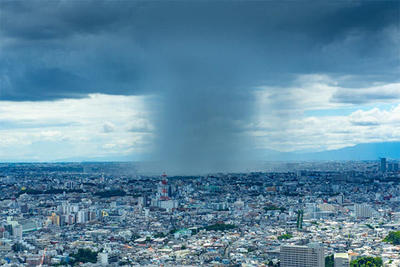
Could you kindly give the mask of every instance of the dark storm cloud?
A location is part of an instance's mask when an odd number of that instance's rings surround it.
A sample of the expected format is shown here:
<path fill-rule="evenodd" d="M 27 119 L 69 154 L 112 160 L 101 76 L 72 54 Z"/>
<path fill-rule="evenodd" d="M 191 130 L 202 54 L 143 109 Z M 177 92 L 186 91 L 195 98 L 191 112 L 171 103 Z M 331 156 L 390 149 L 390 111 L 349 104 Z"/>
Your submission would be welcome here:
<path fill-rule="evenodd" d="M 132 14 L 132 9 L 137 4 L 127 3 L 122 5 L 108 1 L 61 1 L 42 0 L 38 1 L 2 1 L 1 5 L 2 9 L 2 31 L 8 36 L 23 40 L 39 40 L 66 39 L 77 34 L 97 34 L 107 31 L 111 31 L 125 23 L 124 19 Z"/>
<path fill-rule="evenodd" d="M 9 88 L 0 95 L 1 99 L 52 99 L 56 97 L 79 97 L 89 92 L 99 92 L 125 94 L 143 93 L 147 90 L 153 90 L 171 82 L 170 71 L 178 73 L 187 66 L 195 68 L 197 79 L 203 77 L 203 81 L 215 82 L 219 78 L 221 85 L 234 74 L 239 76 L 245 88 L 260 84 L 288 84 L 295 74 L 318 72 L 346 74 L 368 74 L 377 73 L 389 80 L 395 79 L 397 73 L 393 69 L 398 63 L 396 49 L 384 30 L 393 25 L 398 34 L 399 5 L 397 1 L 340 2 L 322 3 L 317 1 L 235 2 L 219 1 L 215 2 L 193 1 L 151 2 L 129 1 L 1 1 L 1 34 L 3 42 L 2 62 L 0 68 L 3 86 Z M 49 81 L 32 79 L 32 73 L 45 73 L 56 70 L 58 75 L 48 75 Z M 76 76 L 75 81 L 65 82 Z M 13 68 L 22 73 L 16 75 Z M 31 90 L 26 85 L 32 82 Z M 58 85 L 49 87 L 53 83 Z"/>
<path fill-rule="evenodd" d="M 18 93 L 21 92 L 24 99 L 28 94 L 27 100 L 41 100 L 45 99 L 49 100 L 67 97 L 75 98 L 84 97 L 89 91 L 87 90 L 89 83 L 83 78 L 74 73 L 69 72 L 61 69 L 54 68 L 32 69 L 25 70 L 22 77 L 16 78 L 14 84 L 19 90 L 15 93 L 10 94 L 7 100 L 19 100 L 20 96 Z M 74 90 L 70 90 L 70 88 L 74 88 Z"/>
<path fill-rule="evenodd" d="M 342 88 L 336 91 L 332 96 L 331 101 L 335 103 L 360 104 L 364 104 L 380 102 L 394 102 L 400 100 L 400 84 L 393 84 L 392 88 L 388 88 L 380 87 L 365 89 L 349 89 L 351 88 L 344 89 Z"/>
<path fill-rule="evenodd" d="M 334 76 L 349 75 L 357 76 L 361 80 L 392 82 L 398 79 L 399 54 L 396 37 L 399 32 L 399 1 L 231 1 L 115 1 L 2 1 L 0 21 L 0 99 L 17 100 L 49 100 L 60 98 L 83 97 L 90 93 L 127 94 L 158 94 L 162 99 L 155 117 L 158 139 L 156 155 L 162 158 L 166 155 L 179 167 L 209 166 L 217 159 L 233 159 L 243 157 L 241 147 L 251 146 L 251 140 L 246 140 L 241 130 L 254 114 L 252 88 L 262 85 L 279 86 L 292 86 L 299 74 L 324 73 Z M 336 101 L 347 102 L 346 97 L 337 96 Z"/>
<path fill-rule="evenodd" d="M 374 93 L 358 94 L 354 95 L 350 93 L 345 93 L 347 94 L 335 94 L 332 99 L 332 101 L 337 103 L 358 104 L 363 104 L 380 102 L 395 101 L 399 99 L 399 95 L 380 93 Z"/>

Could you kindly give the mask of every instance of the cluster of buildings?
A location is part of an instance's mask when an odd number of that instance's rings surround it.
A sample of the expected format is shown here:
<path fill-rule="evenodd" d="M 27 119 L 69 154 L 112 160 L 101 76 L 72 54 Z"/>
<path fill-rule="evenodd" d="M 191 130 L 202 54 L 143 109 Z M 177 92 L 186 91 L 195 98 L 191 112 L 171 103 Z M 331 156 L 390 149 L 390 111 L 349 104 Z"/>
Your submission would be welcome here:
<path fill-rule="evenodd" d="M 382 241 L 389 232 L 400 230 L 400 174 L 393 168 L 382 171 L 382 161 L 358 162 L 296 163 L 275 165 L 266 171 L 246 173 L 221 173 L 199 176 L 140 175 L 128 163 L 118 163 L 0 164 L 0 266 L 49 266 L 79 263 L 83 266 L 250 266 L 315 267 L 325 266 L 326 257 L 333 256 L 334 266 L 348 266 L 352 260 L 365 256 L 380 257 L 386 266 L 400 266 L 399 247 Z"/>
<path fill-rule="evenodd" d="M 398 172 L 399 170 L 399 162 L 393 160 L 388 162 L 387 159 L 388 158 L 381 158 L 380 161 L 380 171 L 384 173 L 387 172 Z"/>

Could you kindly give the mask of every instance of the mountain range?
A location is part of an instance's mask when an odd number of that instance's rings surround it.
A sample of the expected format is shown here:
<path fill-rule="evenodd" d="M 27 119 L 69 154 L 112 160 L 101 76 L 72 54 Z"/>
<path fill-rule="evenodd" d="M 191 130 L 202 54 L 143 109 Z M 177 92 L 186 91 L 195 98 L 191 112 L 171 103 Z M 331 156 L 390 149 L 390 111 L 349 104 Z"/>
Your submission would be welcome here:
<path fill-rule="evenodd" d="M 385 157 L 391 159 L 400 159 L 400 142 L 384 142 L 380 143 L 365 143 L 339 149 L 333 150 L 329 150 L 317 152 L 285 152 L 271 151 L 268 155 L 269 160 L 304 161 L 302 160 L 308 161 L 317 160 L 315 161 L 338 160 L 376 160 L 381 157 Z"/>
<path fill-rule="evenodd" d="M 274 150 L 259 150 L 254 153 L 253 159 L 248 160 L 265 161 L 326 161 L 333 160 L 337 161 L 346 160 L 376 160 L 381 157 L 385 157 L 389 159 L 400 159 L 400 142 L 383 142 L 379 143 L 365 143 L 339 149 L 316 152 L 281 152 Z M 130 155 L 111 155 L 113 156 L 91 157 L 73 157 L 53 160 L 52 162 L 109 162 L 138 161 L 138 158 Z M 24 159 L 15 160 L 9 159 L 7 160 L 0 160 L 0 162 L 37 162 L 36 160 Z"/>

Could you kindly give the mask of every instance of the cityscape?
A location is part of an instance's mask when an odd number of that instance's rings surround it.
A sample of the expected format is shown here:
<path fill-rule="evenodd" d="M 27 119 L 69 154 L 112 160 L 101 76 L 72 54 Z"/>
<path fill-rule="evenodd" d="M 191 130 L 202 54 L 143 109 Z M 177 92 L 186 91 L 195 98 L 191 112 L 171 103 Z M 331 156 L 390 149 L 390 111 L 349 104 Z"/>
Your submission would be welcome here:
<path fill-rule="evenodd" d="M 382 158 L 376 161 L 310 162 L 264 164 L 266 171 L 243 173 L 219 173 L 197 176 L 142 175 L 135 171 L 135 163 L 0 163 L 0 265 L 5 266 L 59 266 L 63 265 L 96 266 L 322 266 L 400 266 L 399 246 L 400 238 L 400 204 L 399 162 Z M 370 261 L 376 265 L 361 265 Z"/>
<path fill-rule="evenodd" d="M 118 267 L 400 267 L 400 0 L 37 0 L 0 0 L 0 267 Z"/>

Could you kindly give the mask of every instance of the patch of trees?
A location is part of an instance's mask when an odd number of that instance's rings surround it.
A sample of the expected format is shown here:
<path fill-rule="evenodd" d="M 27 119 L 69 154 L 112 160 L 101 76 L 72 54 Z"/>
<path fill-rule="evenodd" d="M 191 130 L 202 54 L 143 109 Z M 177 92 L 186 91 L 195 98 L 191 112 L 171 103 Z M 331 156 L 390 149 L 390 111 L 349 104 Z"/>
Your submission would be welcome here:
<path fill-rule="evenodd" d="M 269 261 L 267 266 L 270 267 L 279 267 L 280 266 L 280 262 L 279 262 L 275 264 L 274 264 L 272 260 Z"/>
<path fill-rule="evenodd" d="M 367 226 L 368 228 L 373 230 L 375 228 L 373 226 L 369 224 L 365 224 L 366 228 Z"/>
<path fill-rule="evenodd" d="M 368 256 L 366 257 L 362 257 L 357 259 L 350 262 L 350 267 L 379 267 L 383 266 L 383 262 L 381 258 L 379 257 L 372 257 Z"/>
<path fill-rule="evenodd" d="M 167 236 L 163 233 L 161 232 L 160 232 L 155 234 L 154 233 L 154 238 L 162 238 Z"/>
<path fill-rule="evenodd" d="M 30 195 L 49 194 L 63 194 L 64 192 L 67 193 L 81 193 L 85 192 L 81 189 L 57 189 L 41 190 L 31 189 L 27 189 L 25 190 L 21 190 L 18 195 L 21 195 L 25 193 Z"/>
<path fill-rule="evenodd" d="M 390 243 L 394 245 L 400 245 L 400 231 L 392 231 L 382 240 L 385 242 Z"/>
<path fill-rule="evenodd" d="M 233 229 L 237 228 L 237 226 L 232 224 L 218 223 L 211 225 L 200 228 L 199 230 L 214 231 L 224 231 Z"/>
<path fill-rule="evenodd" d="M 110 190 L 97 192 L 93 195 L 98 196 L 101 198 L 106 198 L 118 196 L 125 196 L 126 194 L 126 192 L 122 190 L 116 189 L 118 190 Z"/>
<path fill-rule="evenodd" d="M 90 249 L 79 249 L 78 252 L 71 255 L 69 255 L 75 259 L 71 261 L 72 265 L 75 263 L 80 263 L 78 262 L 86 263 L 90 262 L 91 263 L 95 263 L 97 262 L 97 258 L 98 252 L 91 251 Z"/>
<path fill-rule="evenodd" d="M 333 254 L 329 256 L 326 256 L 325 258 L 325 267 L 334 267 L 334 256 Z"/>
<path fill-rule="evenodd" d="M 290 239 L 294 236 L 292 234 L 288 233 L 278 236 L 278 240 L 285 240 Z"/>
<path fill-rule="evenodd" d="M 271 204 L 270 204 L 265 207 L 264 208 L 265 211 L 280 210 L 282 212 L 284 212 L 286 209 L 283 207 L 279 207 L 275 205 Z"/>
<path fill-rule="evenodd" d="M 83 182 L 82 184 L 86 186 L 97 186 L 97 184 L 92 182 Z"/>

